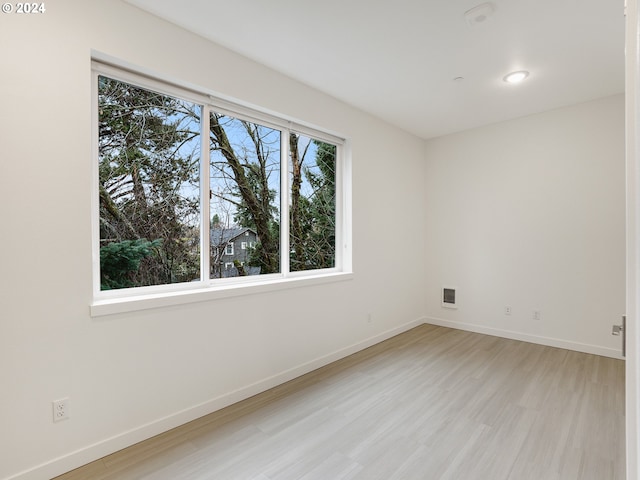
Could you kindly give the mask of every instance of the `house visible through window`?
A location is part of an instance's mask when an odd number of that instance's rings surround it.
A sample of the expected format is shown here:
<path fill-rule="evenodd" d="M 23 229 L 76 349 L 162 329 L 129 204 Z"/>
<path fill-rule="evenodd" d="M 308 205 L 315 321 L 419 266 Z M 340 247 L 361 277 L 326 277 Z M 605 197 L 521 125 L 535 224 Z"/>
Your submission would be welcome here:
<path fill-rule="evenodd" d="M 305 126 L 296 131 L 290 122 L 261 113 L 251 116 L 264 121 L 250 120 L 245 107 L 236 107 L 225 102 L 222 108 L 214 105 L 209 97 L 95 63 L 97 154 L 97 196 L 98 201 L 96 251 L 99 255 L 99 290 L 112 290 L 183 283 L 219 281 L 230 276 L 287 275 L 292 272 L 333 269 L 337 267 L 338 170 L 341 140 Z M 230 114 L 235 107 L 239 113 Z"/>

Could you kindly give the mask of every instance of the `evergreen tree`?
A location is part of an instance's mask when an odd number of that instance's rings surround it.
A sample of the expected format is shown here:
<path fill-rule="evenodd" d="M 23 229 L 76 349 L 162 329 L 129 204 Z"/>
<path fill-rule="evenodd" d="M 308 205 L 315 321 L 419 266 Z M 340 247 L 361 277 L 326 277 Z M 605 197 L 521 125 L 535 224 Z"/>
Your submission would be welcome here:
<path fill-rule="evenodd" d="M 133 286 L 164 284 L 190 280 L 199 276 L 198 237 L 198 159 L 189 143 L 198 134 L 193 105 L 174 98 L 101 76 L 99 80 L 99 184 L 101 249 L 120 242 L 147 239 L 158 241 L 155 255 L 145 257 L 135 273 L 128 272 Z"/>
<path fill-rule="evenodd" d="M 101 256 L 105 259 L 103 288 L 152 285 L 189 281 L 199 277 L 199 199 L 200 193 L 199 164 L 200 122 L 198 105 L 101 76 L 99 80 L 99 179 Z M 280 272 L 280 175 L 290 174 L 290 270 L 327 268 L 335 266 L 335 146 L 291 133 L 289 148 L 289 172 L 280 172 L 280 131 L 268 127 L 216 113 L 210 113 L 210 196 L 220 208 L 211 214 L 210 228 L 249 227 L 257 233 L 258 241 L 250 252 L 248 266 L 259 266 L 261 273 Z M 212 266 L 219 265 L 222 259 L 215 256 L 215 252 L 223 252 L 224 245 L 211 244 Z"/>
<path fill-rule="evenodd" d="M 335 267 L 335 176 L 336 146 L 312 139 L 304 149 L 302 154 L 299 153 L 298 141 L 296 137 L 296 144 L 291 145 L 291 160 L 292 186 L 290 215 L 291 233 L 290 242 L 292 251 L 290 261 L 292 271 Z M 306 158 L 310 151 L 315 152 L 313 160 Z M 308 193 L 302 194 L 303 182 Z"/>
<path fill-rule="evenodd" d="M 127 240 L 120 242 L 113 242 L 108 244 L 100 249 L 100 259 L 101 289 L 103 290 L 123 288 L 135 286 L 134 279 L 135 275 L 139 268 L 142 260 L 151 256 L 161 243 L 159 240 L 152 242 L 142 239 L 137 240 Z"/>
<path fill-rule="evenodd" d="M 219 114 L 212 113 L 210 120 L 211 138 L 211 149 L 215 154 L 212 163 L 216 183 L 224 186 L 223 192 L 216 194 L 236 207 L 234 220 L 238 225 L 256 230 L 259 242 L 250 256 L 250 265 L 261 267 L 261 273 L 272 273 L 279 272 L 279 230 L 277 216 L 279 212 L 277 194 L 270 182 L 272 177 L 279 169 L 279 133 L 275 130 L 246 121 L 239 120 Z"/>

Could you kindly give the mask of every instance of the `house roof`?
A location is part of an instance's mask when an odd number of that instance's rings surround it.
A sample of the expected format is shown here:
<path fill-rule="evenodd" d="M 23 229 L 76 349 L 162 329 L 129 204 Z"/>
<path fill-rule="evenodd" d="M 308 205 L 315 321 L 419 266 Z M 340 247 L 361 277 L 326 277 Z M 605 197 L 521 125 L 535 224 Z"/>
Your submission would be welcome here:
<path fill-rule="evenodd" d="M 252 229 L 248 227 L 215 227 L 210 230 L 210 238 L 211 244 L 215 245 L 219 245 L 226 244 L 248 231 L 252 233 L 257 236 L 257 233 Z"/>

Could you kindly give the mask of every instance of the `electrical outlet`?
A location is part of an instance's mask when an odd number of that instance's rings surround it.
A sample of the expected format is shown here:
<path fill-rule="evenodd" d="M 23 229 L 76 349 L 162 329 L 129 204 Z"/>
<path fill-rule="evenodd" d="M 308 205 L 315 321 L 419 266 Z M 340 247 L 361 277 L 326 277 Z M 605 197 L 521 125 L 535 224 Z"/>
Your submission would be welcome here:
<path fill-rule="evenodd" d="M 69 397 L 58 400 L 52 401 L 53 411 L 53 421 L 56 422 L 64 420 L 69 418 Z"/>
<path fill-rule="evenodd" d="M 511 315 L 512 311 L 512 310 L 511 306 L 505 306 L 504 309 L 504 314 L 507 315 Z"/>
<path fill-rule="evenodd" d="M 532 318 L 537 321 L 541 320 L 541 312 L 538 310 L 534 310 L 533 313 Z"/>
<path fill-rule="evenodd" d="M 367 315 L 367 323 L 370 324 L 371 324 L 373 320 L 372 315 L 373 314 L 369 313 Z"/>

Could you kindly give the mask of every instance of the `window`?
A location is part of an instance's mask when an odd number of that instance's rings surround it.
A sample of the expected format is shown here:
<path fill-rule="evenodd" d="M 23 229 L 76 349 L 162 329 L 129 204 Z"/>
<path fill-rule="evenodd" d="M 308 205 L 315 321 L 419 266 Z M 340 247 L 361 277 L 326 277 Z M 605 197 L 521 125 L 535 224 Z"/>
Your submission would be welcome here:
<path fill-rule="evenodd" d="M 199 159 L 201 154 L 199 126 L 202 107 L 194 103 L 101 75 L 98 78 L 98 163 L 100 286 L 102 290 L 186 282 L 200 279 L 200 217 L 201 213 Z"/>
<path fill-rule="evenodd" d="M 94 66 L 96 153 L 96 208 L 94 258 L 98 258 L 95 290 L 99 296 L 113 290 L 125 293 L 151 289 L 150 293 L 182 285 L 186 289 L 227 282 L 233 277 L 284 278 L 301 271 L 308 275 L 342 270 L 341 255 L 337 247 L 345 218 L 339 200 L 343 140 L 329 134 L 257 111 L 116 69 L 96 62 Z M 242 235 L 247 239 L 240 244 L 239 268 L 220 257 L 234 254 L 234 240 Z"/>
<path fill-rule="evenodd" d="M 335 186 L 336 146 L 291 132 L 289 154 L 290 202 L 289 212 L 290 218 L 290 267 L 292 271 L 309 270 L 335 267 L 335 219 L 336 191 Z"/>

